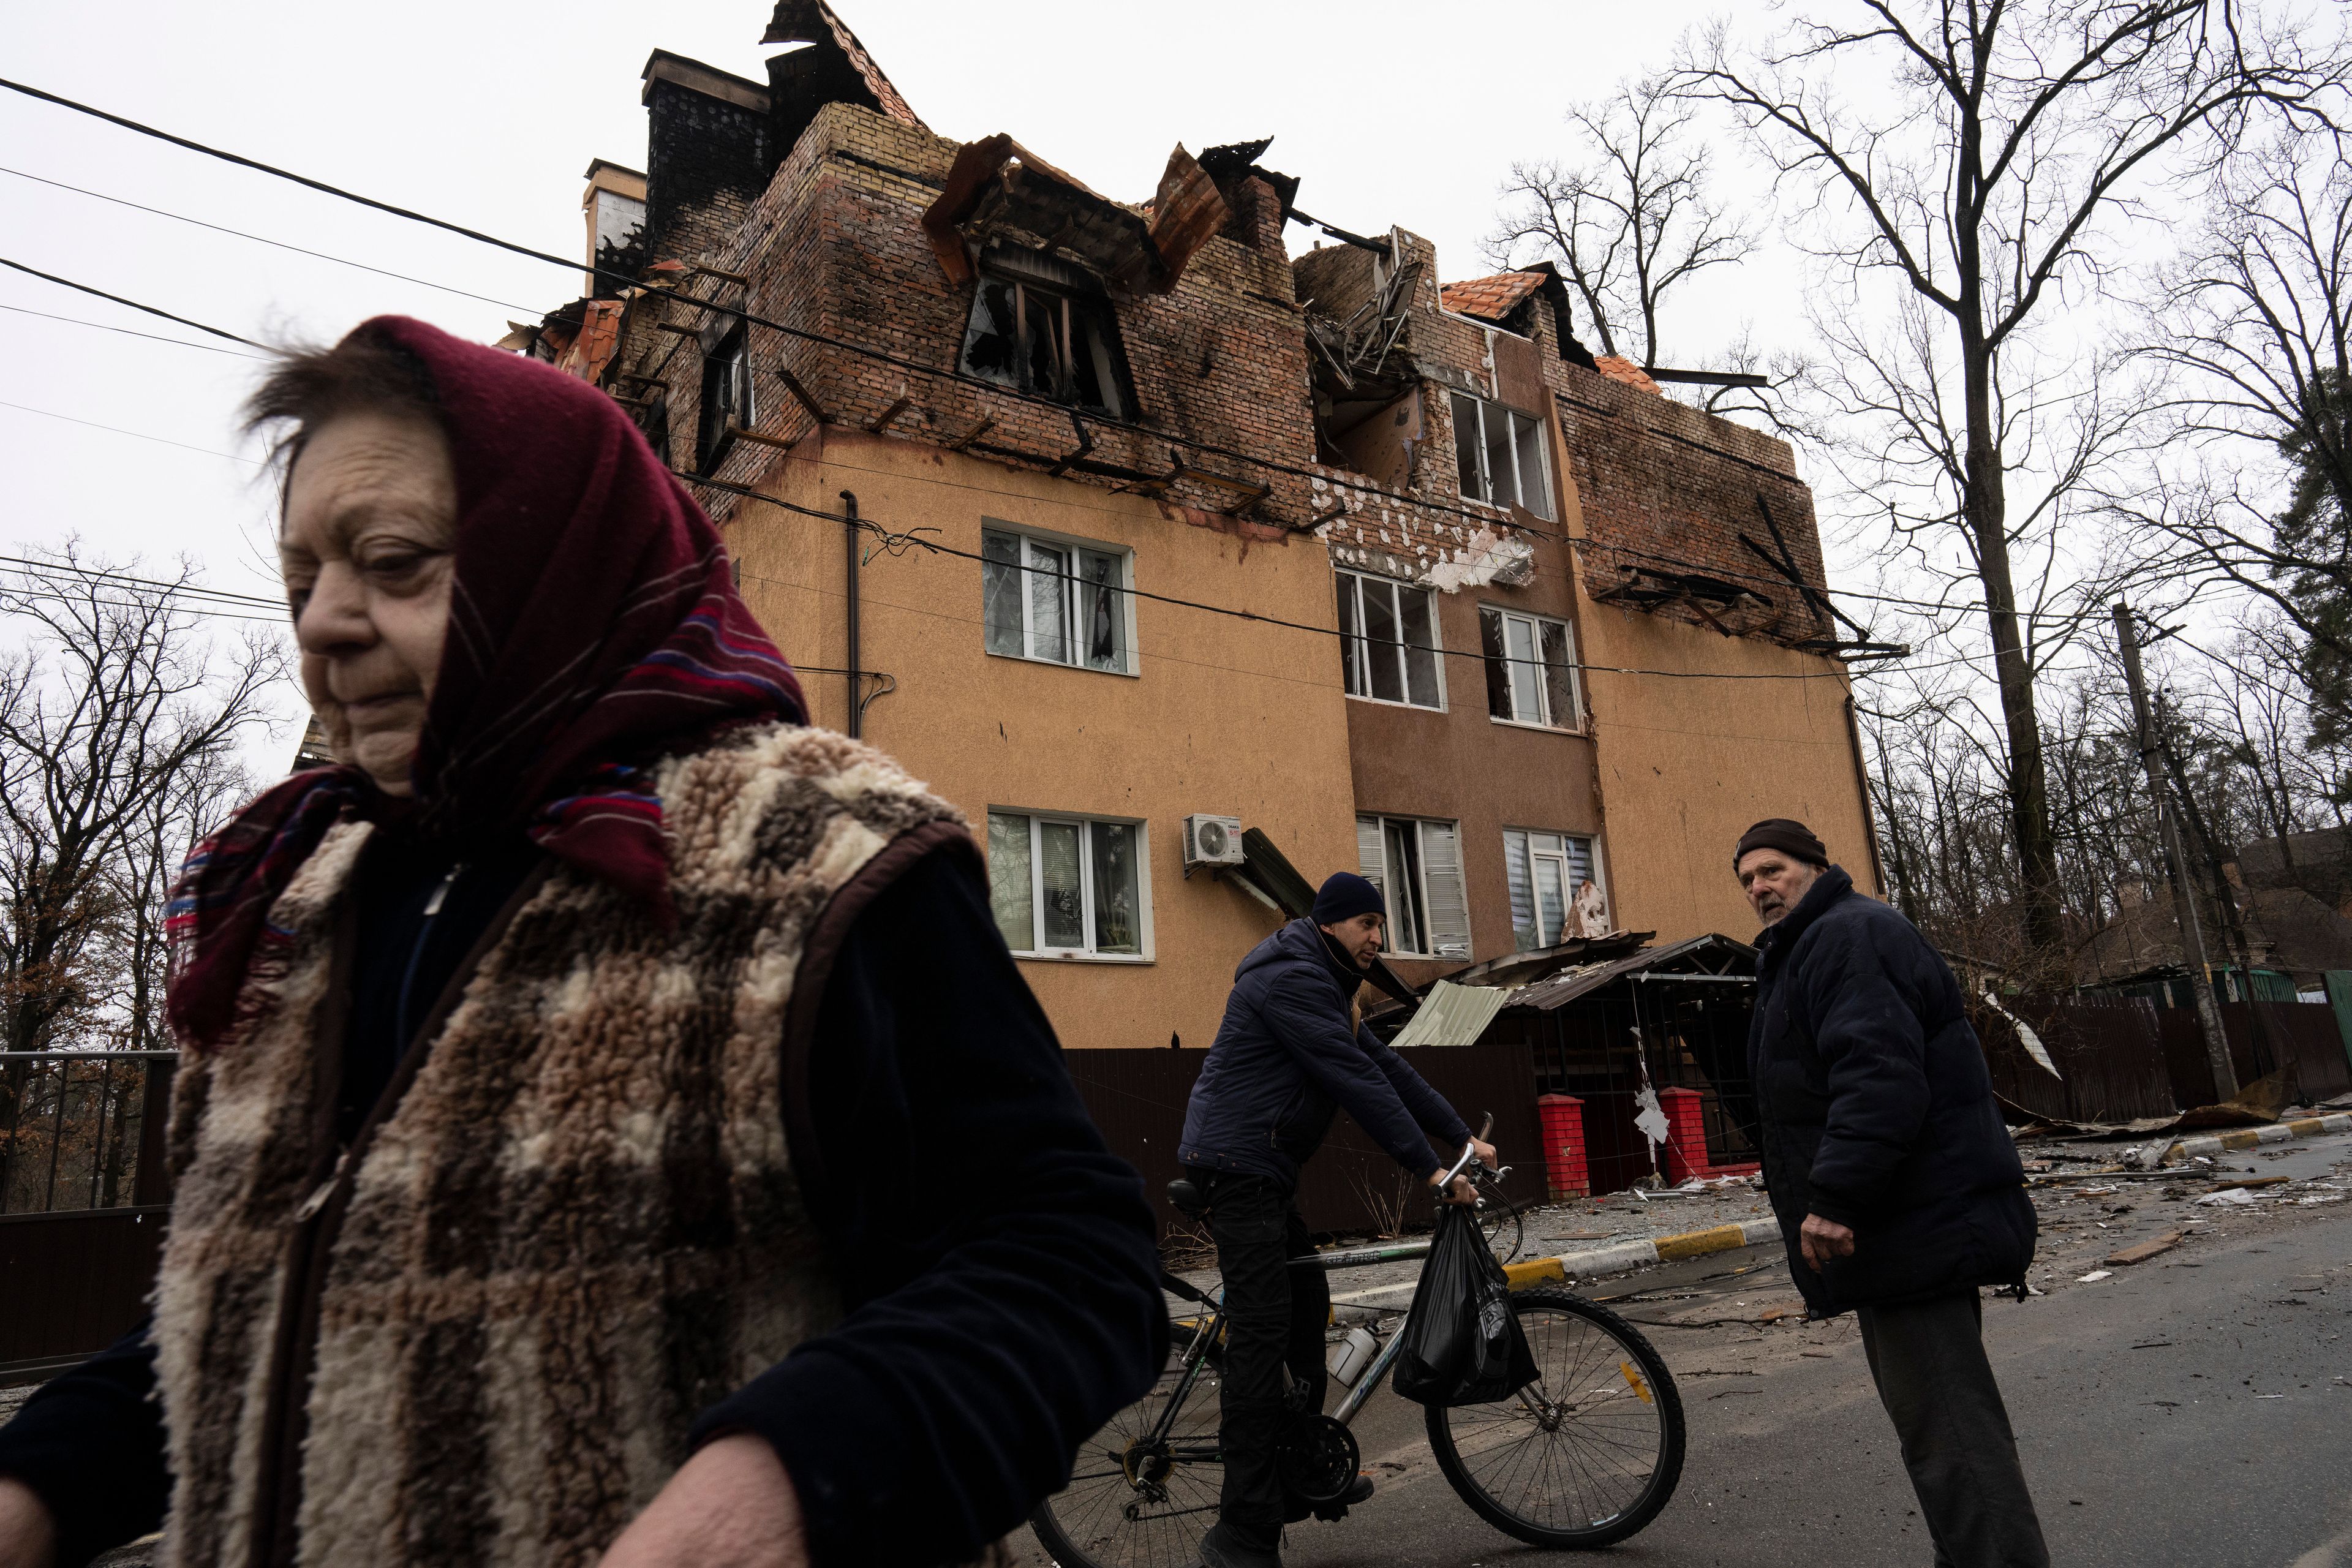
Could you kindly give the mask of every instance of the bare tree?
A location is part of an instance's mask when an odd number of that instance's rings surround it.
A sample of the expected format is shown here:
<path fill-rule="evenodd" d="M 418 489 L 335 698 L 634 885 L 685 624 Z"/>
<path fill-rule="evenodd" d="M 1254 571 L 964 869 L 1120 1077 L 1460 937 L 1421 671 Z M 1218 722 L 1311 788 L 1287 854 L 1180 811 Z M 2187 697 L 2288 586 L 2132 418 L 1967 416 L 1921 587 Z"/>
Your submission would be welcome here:
<path fill-rule="evenodd" d="M 1622 81 L 1609 98 L 1571 107 L 1567 121 L 1582 147 L 1577 159 L 1515 163 L 1502 192 L 1505 206 L 1486 248 L 1496 264 L 1507 267 L 1546 258 L 1555 262 L 1581 298 L 1606 354 L 1625 354 L 1638 343 L 1640 364 L 1659 364 L 1661 305 L 1668 292 L 1708 268 L 1737 262 L 1754 249 L 1746 219 L 1717 201 L 1709 191 L 1712 153 L 1694 128 L 1696 112 L 1654 79 Z"/>
<path fill-rule="evenodd" d="M 217 658 L 176 591 L 194 582 L 190 568 L 152 582 L 83 564 L 70 548 L 0 595 L 0 612 L 31 630 L 30 645 L 0 668 L 0 1048 L 46 1050 L 99 1026 L 110 1006 L 130 1003 L 139 1039 L 154 1039 L 155 984 L 161 960 L 155 910 L 171 870 L 235 785 L 232 750 L 248 726 L 267 721 L 266 689 L 286 673 L 279 644 L 257 634 Z"/>
<path fill-rule="evenodd" d="M 1670 86 L 1687 101 L 1719 103 L 1739 117 L 1782 179 L 1821 198 L 1828 255 L 1860 276 L 1883 269 L 1934 316 L 1958 380 L 1959 503 L 1948 521 L 1966 539 L 1990 631 L 2006 753 L 2003 784 L 2023 889 L 2025 933 L 2038 946 L 2063 942 L 2063 897 L 2033 668 L 2021 627 L 2000 408 L 2004 350 L 2069 292 L 2102 279 L 2141 192 L 2165 175 L 2236 142 L 2257 110 L 2302 111 L 2343 86 L 2344 59 L 2308 49 L 2295 30 L 2229 0 L 2057 0 L 2028 9 L 1995 0 L 1863 0 L 1851 25 L 1800 19 L 1752 58 L 1737 54 L 1722 24 L 1695 40 Z"/>
<path fill-rule="evenodd" d="M 2329 127 L 2291 127 L 2226 162 L 2201 224 L 2178 259 L 2157 272 L 2158 287 L 2144 313 L 2145 357 L 2168 373 L 2167 408 L 2182 440 L 2116 508 L 2148 537 L 2170 547 L 2179 569 L 2221 579 L 2269 604 L 2302 642 L 2297 666 L 2321 711 L 2315 737 L 2326 743 L 2352 737 L 2352 177 L 2341 137 Z"/>

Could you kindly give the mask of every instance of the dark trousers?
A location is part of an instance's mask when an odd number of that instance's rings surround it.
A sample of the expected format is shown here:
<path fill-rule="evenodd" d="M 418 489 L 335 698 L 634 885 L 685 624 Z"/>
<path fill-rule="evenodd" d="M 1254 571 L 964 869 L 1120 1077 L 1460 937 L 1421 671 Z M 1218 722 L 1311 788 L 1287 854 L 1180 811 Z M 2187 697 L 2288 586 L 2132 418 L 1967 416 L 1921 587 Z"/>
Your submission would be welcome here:
<path fill-rule="evenodd" d="M 1265 1177 L 1219 1173 L 1204 1187 L 1212 1207 L 1209 1223 L 1223 1280 L 1227 1325 L 1221 1389 L 1222 1519 L 1257 1531 L 1277 1530 L 1286 1518 L 1285 1497 L 1275 1469 L 1274 1450 L 1286 1414 L 1283 1370 L 1286 1363 L 1302 1409 L 1319 1413 L 1326 1384 L 1325 1333 L 1329 1313 L 1328 1278 L 1318 1269 L 1288 1269 L 1285 1260 L 1312 1252 L 1311 1239 L 1289 1191 Z"/>
<path fill-rule="evenodd" d="M 1864 1349 L 1883 1402 L 1897 1431 L 1905 1461 L 1935 1545 L 1937 1568 L 2048 1568 L 2049 1560 L 2000 1394 L 1982 1344 L 1980 1299 L 1974 1289 L 1914 1302 L 1859 1308 L 1858 1314 Z"/>

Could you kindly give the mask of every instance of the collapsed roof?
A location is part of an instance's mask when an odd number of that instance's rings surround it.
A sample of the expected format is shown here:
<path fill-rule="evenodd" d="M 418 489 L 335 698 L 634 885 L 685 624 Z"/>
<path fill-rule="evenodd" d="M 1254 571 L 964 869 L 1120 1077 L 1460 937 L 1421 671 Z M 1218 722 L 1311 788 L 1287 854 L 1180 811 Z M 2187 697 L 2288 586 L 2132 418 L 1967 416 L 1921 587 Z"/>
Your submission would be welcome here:
<path fill-rule="evenodd" d="M 1172 151 L 1147 217 L 1138 210 L 1112 201 L 1028 151 L 1004 132 L 962 146 L 950 169 L 944 189 L 920 221 L 950 282 L 963 286 L 975 277 L 974 255 L 990 238 L 1007 234 L 1081 264 L 1111 287 L 1130 293 L 1171 291 L 1198 249 L 1225 224 L 1229 213 L 1213 180 L 1181 144 Z"/>

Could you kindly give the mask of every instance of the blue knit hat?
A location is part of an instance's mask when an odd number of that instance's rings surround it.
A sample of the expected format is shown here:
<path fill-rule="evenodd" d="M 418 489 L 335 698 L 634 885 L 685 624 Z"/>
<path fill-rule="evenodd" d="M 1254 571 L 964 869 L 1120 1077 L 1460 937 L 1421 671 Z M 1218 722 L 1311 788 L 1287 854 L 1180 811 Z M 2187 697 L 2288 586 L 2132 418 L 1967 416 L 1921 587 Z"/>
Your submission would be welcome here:
<path fill-rule="evenodd" d="M 1385 918 L 1385 903 L 1378 888 L 1360 875 L 1342 871 L 1332 874 L 1320 888 L 1312 908 L 1311 917 L 1318 925 L 1330 925 L 1366 913 L 1377 913 Z"/>

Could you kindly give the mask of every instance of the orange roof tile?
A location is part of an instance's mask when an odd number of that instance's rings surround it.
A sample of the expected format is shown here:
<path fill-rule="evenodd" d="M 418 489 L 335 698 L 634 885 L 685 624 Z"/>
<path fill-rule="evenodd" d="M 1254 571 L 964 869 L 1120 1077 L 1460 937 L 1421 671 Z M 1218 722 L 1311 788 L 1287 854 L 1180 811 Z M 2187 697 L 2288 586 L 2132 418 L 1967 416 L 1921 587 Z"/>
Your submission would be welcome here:
<path fill-rule="evenodd" d="M 1663 395 L 1662 389 L 1642 368 L 1625 357 L 1614 355 L 1600 355 L 1595 358 L 1595 367 L 1604 377 L 1654 395 Z"/>
<path fill-rule="evenodd" d="M 1447 310 L 1483 321 L 1499 322 L 1547 280 L 1545 273 L 1530 271 L 1511 271 L 1476 279 L 1441 285 L 1440 292 L 1441 305 Z"/>

